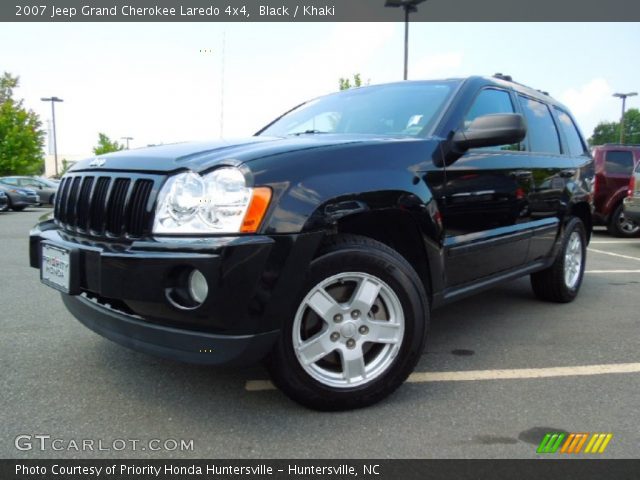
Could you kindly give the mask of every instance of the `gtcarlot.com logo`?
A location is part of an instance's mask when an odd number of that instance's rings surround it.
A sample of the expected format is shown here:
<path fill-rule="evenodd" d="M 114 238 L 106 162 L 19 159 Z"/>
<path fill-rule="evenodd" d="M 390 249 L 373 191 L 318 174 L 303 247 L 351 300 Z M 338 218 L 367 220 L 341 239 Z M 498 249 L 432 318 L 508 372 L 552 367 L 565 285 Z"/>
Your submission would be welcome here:
<path fill-rule="evenodd" d="M 554 454 L 552 453 L 573 454 L 577 454 L 581 453 L 590 454 L 599 454 L 604 453 L 611 440 L 613 437 L 613 433 L 586 433 L 548 433 L 545 435 L 537 449 L 537 453 Z"/>
<path fill-rule="evenodd" d="M 14 445 L 17 450 L 24 451 L 38 450 L 43 451 L 74 451 L 78 452 L 113 451 L 194 451 L 194 440 L 176 439 L 133 439 L 118 438 L 110 440 L 84 438 L 80 439 L 55 437 L 47 434 L 22 434 L 15 437 Z"/>

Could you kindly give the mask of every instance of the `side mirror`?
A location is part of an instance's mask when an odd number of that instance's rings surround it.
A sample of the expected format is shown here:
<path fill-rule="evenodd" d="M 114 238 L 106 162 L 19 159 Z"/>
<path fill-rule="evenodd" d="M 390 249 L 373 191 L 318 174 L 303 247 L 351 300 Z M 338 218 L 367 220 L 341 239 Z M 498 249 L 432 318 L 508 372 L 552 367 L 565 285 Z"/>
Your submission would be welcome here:
<path fill-rule="evenodd" d="M 472 148 L 477 148 L 512 144 L 520 142 L 525 138 L 527 130 L 526 123 L 524 117 L 519 114 L 512 113 L 508 114 L 491 114 L 478 117 L 472 121 L 467 129 L 456 131 L 452 137 L 453 149 L 462 152 Z"/>

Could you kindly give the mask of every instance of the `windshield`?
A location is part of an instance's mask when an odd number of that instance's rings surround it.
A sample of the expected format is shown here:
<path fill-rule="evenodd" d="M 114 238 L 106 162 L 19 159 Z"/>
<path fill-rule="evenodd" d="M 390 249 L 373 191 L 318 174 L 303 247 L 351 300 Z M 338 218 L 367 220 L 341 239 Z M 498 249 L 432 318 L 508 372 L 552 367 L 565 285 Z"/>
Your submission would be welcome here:
<path fill-rule="evenodd" d="M 283 137 L 290 135 L 317 134 L 329 133 L 338 134 L 367 134 L 405 136 L 416 136 L 423 135 L 431 129 L 432 125 L 459 82 L 450 80 L 446 81 L 394 84 L 353 89 L 316 99 L 306 103 L 288 113 L 260 132 L 259 135 Z"/>

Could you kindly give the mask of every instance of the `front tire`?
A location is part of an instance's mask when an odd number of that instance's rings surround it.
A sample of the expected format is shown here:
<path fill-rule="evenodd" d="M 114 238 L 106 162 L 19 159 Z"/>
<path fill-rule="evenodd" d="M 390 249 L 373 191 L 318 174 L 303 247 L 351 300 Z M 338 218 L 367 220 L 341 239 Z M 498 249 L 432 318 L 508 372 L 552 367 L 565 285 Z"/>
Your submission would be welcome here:
<path fill-rule="evenodd" d="M 332 240 L 311 264 L 297 306 L 284 326 L 280 337 L 266 364 L 275 385 L 295 401 L 310 408 L 327 411 L 344 410 L 368 406 L 381 400 L 399 387 L 413 370 L 423 350 L 429 313 L 427 299 L 420 278 L 403 257 L 387 246 L 371 239 L 352 235 L 342 235 Z"/>
<path fill-rule="evenodd" d="M 607 226 L 608 232 L 616 237 L 629 238 L 637 236 L 640 231 L 640 224 L 634 221 L 625 215 L 622 202 L 614 211 L 611 216 L 609 223 Z"/>
<path fill-rule="evenodd" d="M 567 303 L 573 301 L 577 295 L 582 283 L 586 260 L 586 233 L 584 225 L 580 219 L 572 217 L 565 226 L 565 232 L 561 247 L 553 264 L 547 269 L 531 274 L 531 284 L 535 295 L 542 300 L 563 303 Z"/>

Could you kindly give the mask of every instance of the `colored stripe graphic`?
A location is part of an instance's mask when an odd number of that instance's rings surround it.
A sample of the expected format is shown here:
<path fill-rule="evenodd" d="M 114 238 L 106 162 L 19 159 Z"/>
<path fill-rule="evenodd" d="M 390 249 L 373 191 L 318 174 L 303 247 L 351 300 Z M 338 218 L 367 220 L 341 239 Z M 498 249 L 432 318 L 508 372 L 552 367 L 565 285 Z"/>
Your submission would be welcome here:
<path fill-rule="evenodd" d="M 557 453 L 568 454 L 591 453 L 591 454 L 604 453 L 613 436 L 613 433 L 588 433 L 584 432 L 567 434 L 563 433 L 554 433 L 552 432 L 545 435 L 537 449 L 536 453 L 549 454 Z M 583 447 L 586 443 L 587 445 L 583 452 Z"/>
<path fill-rule="evenodd" d="M 565 437 L 565 433 L 547 433 L 543 439 L 537 450 L 537 453 L 555 453 L 560 446 L 561 442 Z"/>
<path fill-rule="evenodd" d="M 585 450 L 585 453 L 604 453 L 607 447 L 613 436 L 613 433 L 594 433 Z"/>
<path fill-rule="evenodd" d="M 589 433 L 571 433 L 564 444 L 560 452 L 561 453 L 576 454 L 580 452 L 584 444 L 589 436 Z"/>

